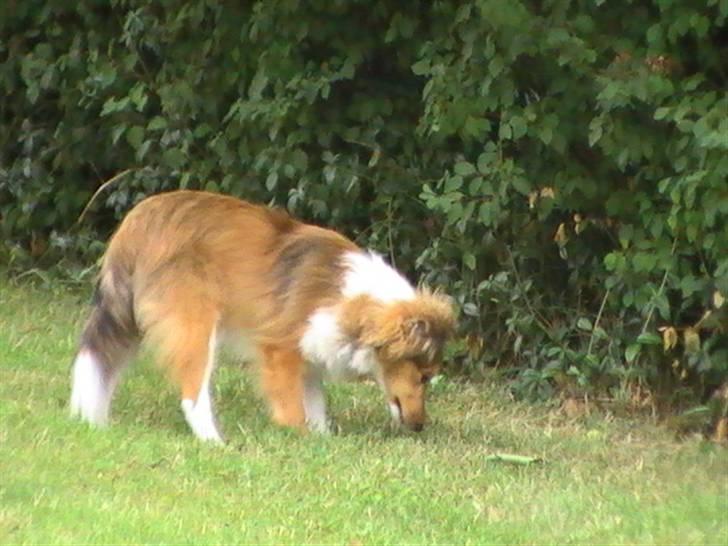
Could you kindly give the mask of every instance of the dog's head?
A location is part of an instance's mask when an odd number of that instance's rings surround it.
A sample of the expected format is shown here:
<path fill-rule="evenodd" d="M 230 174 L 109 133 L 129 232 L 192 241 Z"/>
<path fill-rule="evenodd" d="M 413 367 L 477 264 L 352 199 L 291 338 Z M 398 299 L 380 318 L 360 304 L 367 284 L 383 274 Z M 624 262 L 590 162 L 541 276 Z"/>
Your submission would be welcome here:
<path fill-rule="evenodd" d="M 415 431 L 421 431 L 426 420 L 425 401 L 426 387 L 432 377 L 438 373 L 441 365 L 444 345 L 455 329 L 455 318 L 450 299 L 442 295 L 420 288 L 413 299 L 391 302 L 382 302 L 365 295 L 359 295 L 345 302 L 339 318 L 343 332 L 358 345 L 371 348 L 375 353 L 379 368 L 377 378 L 385 393 L 392 416 L 398 422 Z"/>

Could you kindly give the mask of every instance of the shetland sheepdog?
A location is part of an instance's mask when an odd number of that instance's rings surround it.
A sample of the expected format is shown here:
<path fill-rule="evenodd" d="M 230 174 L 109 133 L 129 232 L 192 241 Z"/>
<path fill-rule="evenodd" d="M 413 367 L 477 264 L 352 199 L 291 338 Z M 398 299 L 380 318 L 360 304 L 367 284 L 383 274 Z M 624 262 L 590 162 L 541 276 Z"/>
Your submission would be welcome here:
<path fill-rule="evenodd" d="M 394 421 L 419 432 L 425 423 L 425 386 L 441 365 L 443 346 L 456 325 L 452 305 L 446 296 L 413 286 L 376 254 L 363 250 L 337 232 L 300 222 L 281 211 L 256 205 L 228 196 L 196 191 L 176 191 L 147 198 L 131 210 L 112 237 L 104 255 L 90 315 L 82 333 L 72 372 L 71 413 L 92 424 L 106 425 L 114 389 L 142 340 L 155 347 L 158 360 L 180 391 L 182 412 L 194 434 L 202 440 L 223 441 L 214 414 L 210 388 L 218 344 L 229 340 L 258 362 L 262 389 L 275 423 L 304 430 L 329 430 L 322 380 L 370 377 L 381 386 Z"/>

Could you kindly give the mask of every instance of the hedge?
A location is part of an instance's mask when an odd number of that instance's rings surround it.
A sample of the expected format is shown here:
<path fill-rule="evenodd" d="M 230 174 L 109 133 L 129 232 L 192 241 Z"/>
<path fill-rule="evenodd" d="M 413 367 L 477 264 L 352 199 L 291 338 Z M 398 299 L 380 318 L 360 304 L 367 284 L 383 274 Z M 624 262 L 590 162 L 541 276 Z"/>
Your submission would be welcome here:
<path fill-rule="evenodd" d="M 450 349 L 450 360 L 473 374 L 494 367 L 504 372 L 519 395 L 545 398 L 555 391 L 628 395 L 643 391 L 705 396 L 728 376 L 728 225 L 728 71 L 728 0 L 639 2 L 498 0 L 416 2 L 412 1 L 277 0 L 243 3 L 202 0 L 149 2 L 133 0 L 59 2 L 39 0 L 7 0 L 0 12 L 0 205 L 5 261 L 18 268 L 74 253 L 90 261 L 119 217 L 143 196 L 175 188 L 203 188 L 282 206 L 303 218 L 336 228 L 385 254 L 409 275 L 446 288 L 462 309 L 461 335 Z M 92 195 L 109 180 L 80 226 L 76 222 Z"/>

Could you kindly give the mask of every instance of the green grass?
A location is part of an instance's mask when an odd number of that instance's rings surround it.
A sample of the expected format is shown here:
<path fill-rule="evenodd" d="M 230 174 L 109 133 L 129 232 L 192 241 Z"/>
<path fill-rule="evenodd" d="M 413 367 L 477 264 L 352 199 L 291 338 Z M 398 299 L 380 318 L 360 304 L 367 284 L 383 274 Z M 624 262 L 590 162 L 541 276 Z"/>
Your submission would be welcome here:
<path fill-rule="evenodd" d="M 215 396 L 228 443 L 222 449 L 199 444 L 187 430 L 172 389 L 146 360 L 130 370 L 115 400 L 112 427 L 98 431 L 68 419 L 69 369 L 84 308 L 82 298 L 69 292 L 0 282 L 0 543 L 174 543 L 499 544 L 728 544 L 728 455 L 725 449 L 695 438 L 677 442 L 668 432 L 649 423 L 594 415 L 572 420 L 548 407 L 527 405 L 508 400 L 500 386 L 440 382 L 428 401 L 433 424 L 419 436 L 390 429 L 381 395 L 371 385 L 330 385 L 328 391 L 339 434 L 302 436 L 270 426 L 248 372 L 230 360 L 218 372 Z M 545 463 L 523 466 L 485 461 L 495 451 L 543 457 Z"/>

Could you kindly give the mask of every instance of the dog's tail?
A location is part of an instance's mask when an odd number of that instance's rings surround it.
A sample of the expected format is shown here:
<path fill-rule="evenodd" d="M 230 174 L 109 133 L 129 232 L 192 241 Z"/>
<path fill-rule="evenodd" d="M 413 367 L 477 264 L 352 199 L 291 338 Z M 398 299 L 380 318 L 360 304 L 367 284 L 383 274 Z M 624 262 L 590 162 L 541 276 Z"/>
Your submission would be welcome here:
<path fill-rule="evenodd" d="M 111 267 L 104 263 L 95 291 L 91 311 L 80 338 L 79 350 L 73 365 L 72 380 L 71 413 L 90 423 L 103 426 L 107 421 L 112 396 L 122 370 L 126 366 L 138 345 L 139 333 L 134 314 L 134 295 L 131 275 L 126 269 Z"/>

